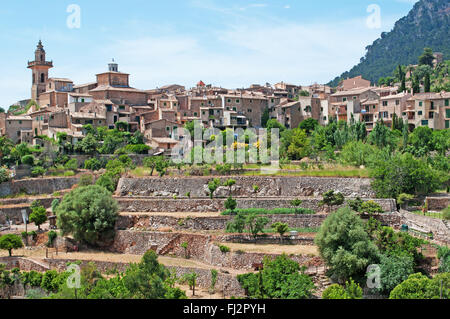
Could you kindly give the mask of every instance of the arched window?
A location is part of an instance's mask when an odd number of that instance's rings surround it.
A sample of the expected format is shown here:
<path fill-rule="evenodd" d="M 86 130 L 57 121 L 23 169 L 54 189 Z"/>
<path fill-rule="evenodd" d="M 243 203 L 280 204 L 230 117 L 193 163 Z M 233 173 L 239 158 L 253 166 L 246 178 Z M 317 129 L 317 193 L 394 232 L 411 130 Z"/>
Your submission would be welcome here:
<path fill-rule="evenodd" d="M 43 72 L 41 75 L 41 83 L 44 83 L 45 81 L 45 75 Z"/>
<path fill-rule="evenodd" d="M 44 58 L 42 54 L 40 57 L 40 61 L 44 61 Z"/>
<path fill-rule="evenodd" d="M 32 77 L 32 83 L 35 84 L 36 80 L 35 74 L 33 74 Z"/>

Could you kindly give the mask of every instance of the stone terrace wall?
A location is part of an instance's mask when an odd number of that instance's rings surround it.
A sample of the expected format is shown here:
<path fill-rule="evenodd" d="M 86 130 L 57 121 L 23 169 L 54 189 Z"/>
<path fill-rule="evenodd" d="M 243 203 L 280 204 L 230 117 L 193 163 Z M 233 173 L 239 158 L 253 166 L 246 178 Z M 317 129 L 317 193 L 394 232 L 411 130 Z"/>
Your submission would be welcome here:
<path fill-rule="evenodd" d="M 18 268 L 23 271 L 29 271 L 33 270 L 39 272 L 44 272 L 50 269 L 47 265 L 42 264 L 36 261 L 31 260 L 26 258 L 18 257 L 0 257 L 0 264 L 5 264 L 6 269 L 11 270 L 9 269 Z"/>
<path fill-rule="evenodd" d="M 219 271 L 216 284 L 216 291 L 221 292 L 225 289 L 226 296 L 245 297 L 245 291 L 241 288 L 239 283 L 237 280 L 235 275 L 223 273 Z M 168 266 L 168 270 L 174 270 L 178 277 L 182 277 L 186 274 L 194 272 L 197 274 L 197 286 L 201 288 L 206 289 L 211 286 L 211 271 L 208 269 L 195 268 L 179 267 Z M 130 264 L 117 262 L 95 261 L 81 261 L 81 267 L 86 266 L 89 262 L 93 262 L 101 272 L 105 272 L 109 270 L 117 270 L 120 272 L 124 272 Z M 59 271 L 63 271 L 67 269 L 67 262 L 75 262 L 78 260 L 45 259 L 46 261 L 51 267 L 51 268 Z M 190 292 L 186 292 L 188 296 Z"/>
<path fill-rule="evenodd" d="M 426 201 L 428 204 L 428 210 L 433 211 L 440 211 L 446 208 L 447 208 L 448 205 L 450 205 L 450 196 L 442 196 L 440 197 L 428 197 L 427 196 Z"/>
<path fill-rule="evenodd" d="M 79 182 L 79 177 L 55 177 L 53 178 L 43 178 L 29 179 L 6 182 L 0 184 L 0 197 L 4 197 L 20 193 L 21 191 L 25 191 L 28 194 L 51 194 L 57 191 L 68 189 Z"/>
<path fill-rule="evenodd" d="M 61 196 L 56 197 L 50 196 L 52 197 L 30 197 L 12 198 L 8 198 L 0 199 L 0 209 L 1 211 L 1 206 L 8 205 L 17 205 L 22 204 L 27 205 L 27 204 L 31 205 L 32 202 L 36 200 L 40 202 L 42 206 L 46 207 L 47 208 L 51 207 L 51 204 L 54 199 L 60 199 L 63 197 Z"/>
<path fill-rule="evenodd" d="M 253 185 L 257 185 L 261 188 L 257 197 L 287 197 L 310 196 L 319 197 L 325 192 L 332 189 L 340 192 L 349 197 L 376 197 L 370 185 L 371 180 L 364 178 L 342 178 L 281 176 L 283 177 L 245 176 L 234 176 L 230 177 L 223 177 L 222 181 L 232 178 L 236 180 L 236 185 L 232 187 L 233 197 L 254 197 Z M 118 185 L 117 194 L 123 196 L 131 195 L 138 196 L 160 196 L 164 197 L 183 196 L 190 191 L 191 197 L 197 198 L 208 197 L 209 192 L 207 186 L 208 182 L 212 180 L 212 177 L 167 177 L 163 178 L 153 177 L 145 178 L 121 178 Z M 216 191 L 215 195 L 219 197 L 228 197 L 228 187 L 221 187 Z"/>
<path fill-rule="evenodd" d="M 14 224 L 22 224 L 23 222 L 22 215 L 21 211 L 24 209 L 26 210 L 28 215 L 30 215 L 31 211 L 30 206 L 29 204 L 19 204 L 19 205 L 0 207 L 0 224 L 5 224 L 8 219 Z"/>
<path fill-rule="evenodd" d="M 216 212 L 224 210 L 224 199 L 190 199 L 182 198 L 178 199 L 160 198 L 133 198 L 117 197 L 121 211 L 126 212 Z M 237 198 L 237 208 L 260 208 L 271 209 L 283 207 L 286 208 L 293 208 L 290 203 L 292 199 L 278 198 Z M 396 210 L 396 204 L 394 199 L 374 199 L 374 201 L 381 205 L 384 211 L 391 212 Z M 320 198 L 302 198 L 303 202 L 301 207 L 308 208 L 317 211 L 323 209 L 319 206 Z"/>
<path fill-rule="evenodd" d="M 222 253 L 217 245 L 214 244 L 214 237 L 205 235 L 177 233 L 143 232 L 130 231 L 117 231 L 112 249 L 114 252 L 140 255 L 151 249 L 156 249 L 157 253 L 162 255 L 169 254 L 184 258 L 185 256 L 185 250 L 181 247 L 181 243 L 188 242 L 188 254 L 190 258 L 203 262 L 216 267 L 225 267 L 235 269 L 244 269 L 251 270 L 254 263 L 262 263 L 264 256 L 274 257 L 278 255 L 263 253 L 252 253 L 244 252 L 240 253 L 236 252 Z M 291 259 L 301 264 L 307 263 L 315 256 L 290 256 Z"/>
<path fill-rule="evenodd" d="M 228 216 L 214 217 L 190 217 L 182 218 L 165 215 L 121 215 L 116 224 L 116 228 L 119 229 L 124 230 L 132 228 L 149 229 L 156 229 L 169 227 L 178 230 L 188 229 L 193 230 L 222 230 L 226 228 L 227 223 L 235 217 Z M 319 227 L 328 215 L 265 215 L 270 221 L 269 225 L 278 222 L 286 223 L 292 228 Z"/>

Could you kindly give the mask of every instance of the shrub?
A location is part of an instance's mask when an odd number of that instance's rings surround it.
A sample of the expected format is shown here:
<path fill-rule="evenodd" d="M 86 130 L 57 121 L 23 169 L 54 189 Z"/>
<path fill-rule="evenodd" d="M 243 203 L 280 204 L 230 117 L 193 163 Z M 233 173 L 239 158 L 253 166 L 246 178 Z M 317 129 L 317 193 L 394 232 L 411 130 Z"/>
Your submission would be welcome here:
<path fill-rule="evenodd" d="M 37 177 L 42 176 L 46 173 L 46 169 L 44 167 L 38 166 L 36 166 L 32 168 L 31 172 L 31 176 L 33 177 Z"/>
<path fill-rule="evenodd" d="M 57 237 L 58 236 L 57 232 L 53 231 L 51 231 L 47 234 L 48 238 L 47 246 L 51 247 L 52 246 L 54 241 Z"/>
<path fill-rule="evenodd" d="M 49 292 L 57 292 L 59 287 L 58 280 L 57 280 L 59 273 L 55 270 L 47 270 L 42 277 L 41 288 Z"/>
<path fill-rule="evenodd" d="M 84 175 L 83 175 L 80 177 L 79 186 L 88 186 L 93 184 L 93 176 L 91 175 L 86 175 L 88 174 Z"/>
<path fill-rule="evenodd" d="M 439 259 L 439 272 L 443 273 L 446 272 L 450 272 L 450 248 L 445 246 L 440 246 L 442 247 L 439 247 L 437 256 Z"/>
<path fill-rule="evenodd" d="M 384 212 L 381 206 L 377 203 L 372 200 L 368 201 L 366 201 L 361 204 L 360 211 L 358 212 L 363 213 L 365 213 L 370 215 L 373 214 L 377 214 L 382 213 Z"/>
<path fill-rule="evenodd" d="M 20 237 L 14 234 L 7 234 L 0 237 L 0 249 L 4 250 L 8 250 L 9 256 L 12 256 L 12 250 L 15 249 L 21 248 L 23 247 L 23 243 Z"/>
<path fill-rule="evenodd" d="M 222 245 L 220 245 L 219 248 L 222 253 L 226 253 L 230 252 L 230 248 L 226 246 Z"/>
<path fill-rule="evenodd" d="M 21 158 L 22 165 L 23 164 L 33 166 L 35 161 L 35 160 L 34 156 L 30 155 L 26 155 Z"/>
<path fill-rule="evenodd" d="M 9 181 L 10 177 L 8 170 L 6 168 L 0 167 L 0 183 L 6 182 Z"/>
<path fill-rule="evenodd" d="M 231 173 L 232 168 L 231 164 L 225 163 L 227 164 L 220 164 L 216 165 L 215 170 L 221 175 L 227 175 Z"/>
<path fill-rule="evenodd" d="M 39 272 L 32 270 L 29 272 L 24 272 L 22 275 L 22 281 L 24 285 L 30 284 L 29 285 L 32 287 L 39 287 L 41 286 L 43 274 Z"/>
<path fill-rule="evenodd" d="M 443 219 L 448 220 L 450 220 L 450 205 L 445 209 L 444 209 L 442 213 L 443 213 Z"/>
<path fill-rule="evenodd" d="M 112 177 L 108 174 L 105 174 L 101 176 L 100 177 L 96 182 L 96 185 L 100 186 L 112 193 L 115 192 L 116 188 L 116 184 Z"/>
<path fill-rule="evenodd" d="M 225 202 L 224 205 L 226 209 L 230 211 L 234 211 L 236 209 L 237 205 L 237 201 L 230 196 Z"/>
<path fill-rule="evenodd" d="M 114 229 L 115 223 L 118 217 L 118 204 L 112 197 L 111 193 L 101 186 L 94 185 L 84 187 L 80 187 L 74 190 L 65 196 L 57 209 L 57 220 L 58 226 L 61 230 L 63 235 L 68 234 L 72 234 L 76 240 L 80 240 L 89 244 L 95 245 L 105 240 L 111 239 L 114 235 Z"/>
<path fill-rule="evenodd" d="M 70 177 L 75 176 L 75 172 L 71 170 L 67 170 L 69 171 L 64 172 L 64 176 L 66 177 Z"/>
<path fill-rule="evenodd" d="M 84 164 L 84 168 L 87 169 L 94 171 L 97 171 L 103 168 L 104 168 L 104 166 L 102 162 L 96 158 L 93 158 L 86 160 Z"/>
<path fill-rule="evenodd" d="M 135 145 L 131 144 L 127 144 L 123 149 L 124 152 L 130 154 L 130 153 L 135 154 L 148 154 L 148 152 L 151 148 L 148 145 L 144 144 L 137 144 Z"/>
<path fill-rule="evenodd" d="M 76 158 L 73 158 L 71 159 L 64 165 L 65 169 L 74 171 L 78 169 L 78 162 Z"/>
<path fill-rule="evenodd" d="M 211 285 L 210 289 L 213 294 L 215 291 L 215 287 L 217 280 L 218 275 L 218 271 L 214 269 L 211 269 Z"/>

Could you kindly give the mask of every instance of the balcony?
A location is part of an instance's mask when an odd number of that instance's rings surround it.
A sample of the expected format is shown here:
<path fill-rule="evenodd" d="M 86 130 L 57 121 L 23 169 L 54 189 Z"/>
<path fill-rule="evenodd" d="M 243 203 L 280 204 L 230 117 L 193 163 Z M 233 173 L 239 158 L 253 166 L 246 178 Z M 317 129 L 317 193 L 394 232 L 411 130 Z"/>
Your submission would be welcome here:
<path fill-rule="evenodd" d="M 53 67 L 53 63 L 51 60 L 50 62 L 48 61 L 43 62 L 37 61 L 28 61 L 28 68 L 30 68 L 36 66 L 44 66 L 52 68 Z"/>

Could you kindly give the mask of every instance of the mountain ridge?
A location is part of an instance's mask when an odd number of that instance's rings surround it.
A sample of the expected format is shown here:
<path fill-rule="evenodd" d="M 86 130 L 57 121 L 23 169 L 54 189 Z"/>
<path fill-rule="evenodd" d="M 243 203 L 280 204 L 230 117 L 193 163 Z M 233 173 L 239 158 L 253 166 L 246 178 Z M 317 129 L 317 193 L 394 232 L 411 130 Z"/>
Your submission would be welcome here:
<path fill-rule="evenodd" d="M 383 32 L 380 37 L 371 44 L 366 47 L 366 55 L 360 59 L 360 63 L 328 83 L 328 85 L 335 87 L 343 79 L 360 75 L 374 83 L 376 83 L 380 77 L 391 75 L 393 70 L 400 64 L 405 65 L 416 64 L 418 57 L 422 54 L 425 47 L 430 47 L 435 52 L 439 52 L 443 53 L 445 59 L 450 59 L 450 1 L 446 0 L 422 0 L 417 2 L 408 14 L 396 22 L 393 29 L 389 32 Z"/>

